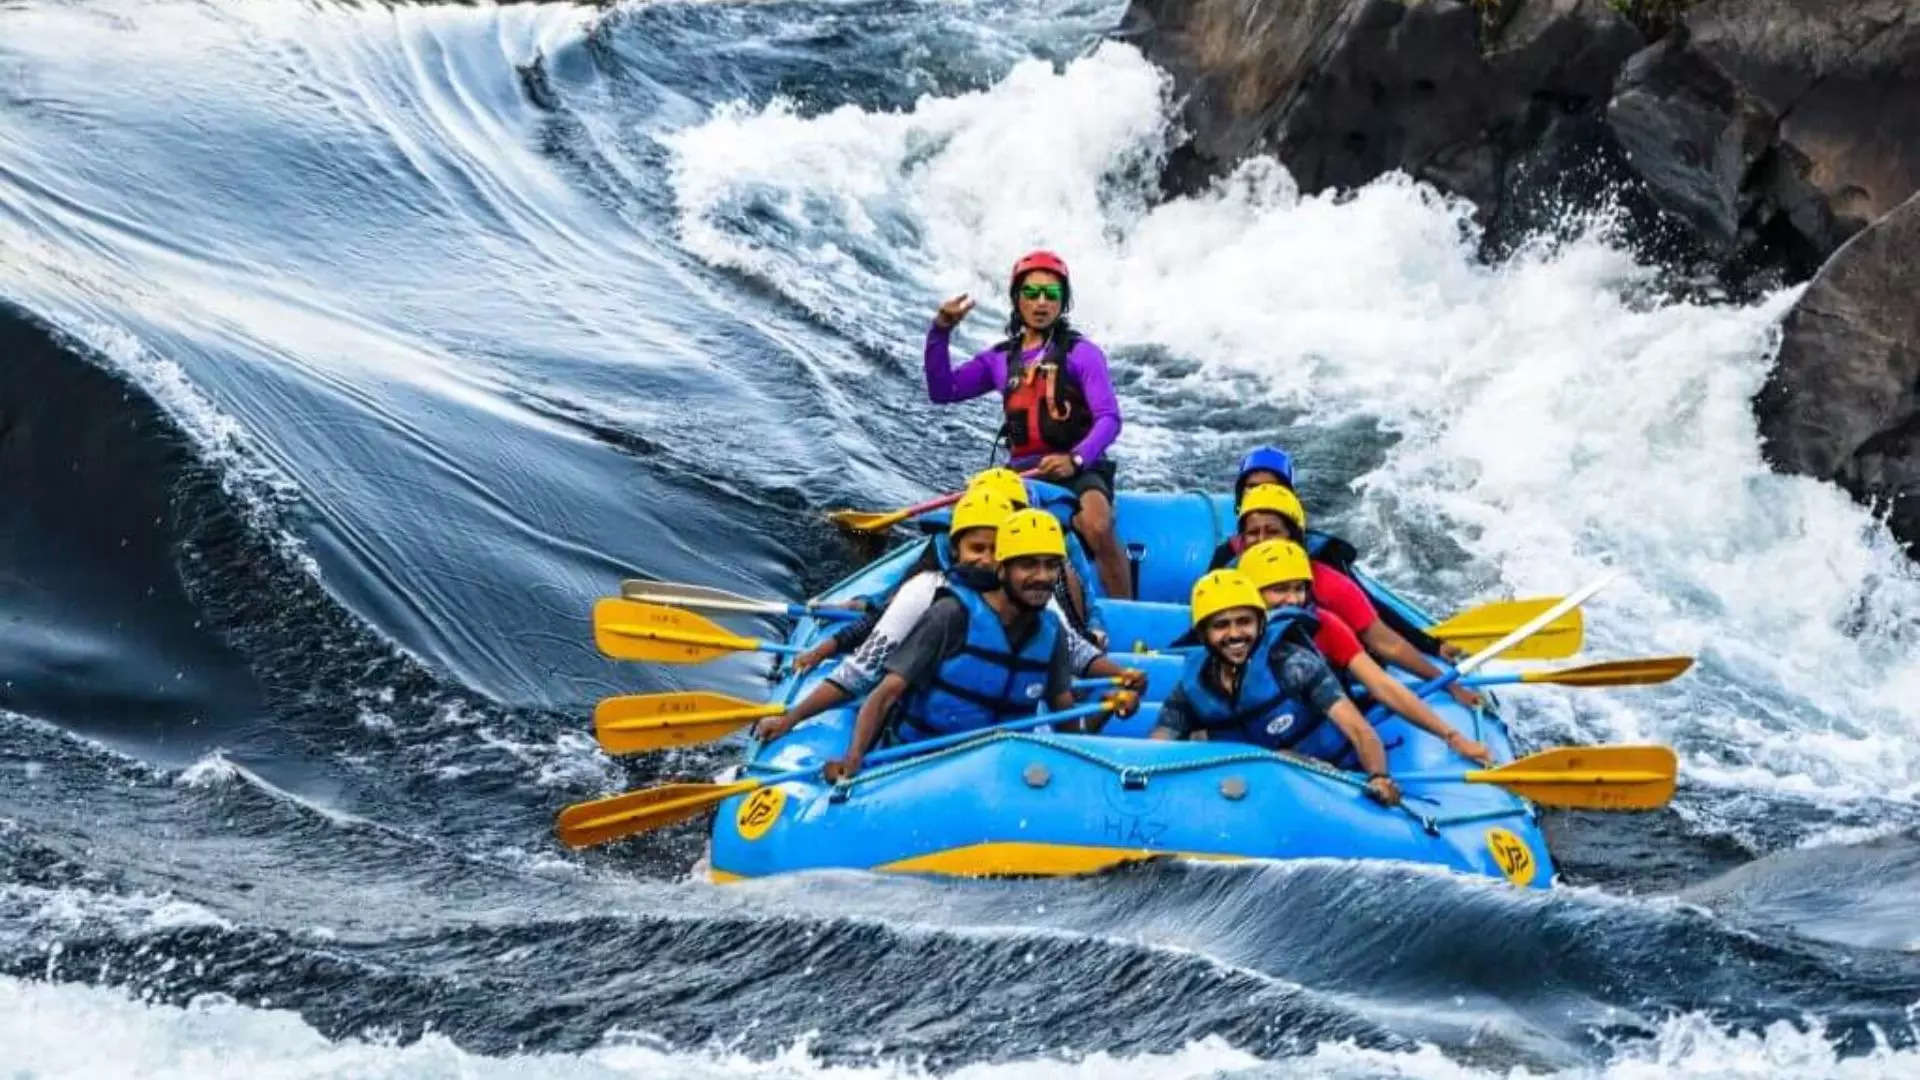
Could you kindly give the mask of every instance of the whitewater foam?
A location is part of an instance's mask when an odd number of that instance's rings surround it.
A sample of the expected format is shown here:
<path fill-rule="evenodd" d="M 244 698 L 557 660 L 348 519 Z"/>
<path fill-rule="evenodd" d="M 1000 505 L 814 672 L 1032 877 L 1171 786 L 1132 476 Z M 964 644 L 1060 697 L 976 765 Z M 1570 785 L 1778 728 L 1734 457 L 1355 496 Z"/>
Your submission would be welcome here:
<path fill-rule="evenodd" d="M 170 1080 L 182 1077 L 532 1077 L 589 1078 L 634 1076 L 808 1078 L 915 1078 L 937 1075 L 917 1062 L 830 1066 L 813 1056 L 805 1039 L 770 1058 L 756 1059 L 723 1047 L 675 1051 L 644 1032 L 612 1031 L 602 1045 L 578 1054 L 520 1054 L 489 1058 L 462 1050 L 443 1036 L 431 1033 L 407 1045 L 375 1038 L 327 1040 L 292 1012 L 242 1006 L 224 995 L 205 995 L 184 1006 L 143 1003 L 112 990 L 0 978 L 0 1043 L 7 1063 L 26 1077 L 90 1077 L 104 1075 Z M 1093 1054 L 1076 1060 L 1036 1059 L 970 1065 L 937 1074 L 965 1080 L 1074 1080 L 1123 1074 L 1136 1078 L 1259 1077 L 1587 1078 L 1591 1079 L 1795 1077 L 1858 1080 L 1910 1076 L 1920 1065 L 1920 1056 L 1882 1046 L 1842 1059 L 1816 1024 L 1775 1023 L 1762 1031 L 1726 1032 L 1697 1014 L 1664 1022 L 1653 1039 L 1626 1047 L 1608 1065 L 1542 1073 L 1522 1067 L 1478 1067 L 1457 1062 L 1430 1045 L 1407 1051 L 1376 1050 L 1344 1042 L 1323 1044 L 1302 1057 L 1264 1062 L 1213 1037 L 1169 1053 L 1136 1055 Z"/>
<path fill-rule="evenodd" d="M 185 927 L 233 928 L 229 921 L 204 906 L 161 892 L 100 893 L 77 887 L 47 887 L 19 884 L 0 884 L 0 939 L 15 947 L 25 946 L 47 953 L 49 974 L 56 970 L 64 939 L 103 930 L 128 939 Z"/>
<path fill-rule="evenodd" d="M 221 787 L 240 778 L 242 770 L 226 757 L 223 750 L 217 749 L 210 752 L 180 771 L 174 780 L 175 784 L 186 788 L 203 789 Z"/>

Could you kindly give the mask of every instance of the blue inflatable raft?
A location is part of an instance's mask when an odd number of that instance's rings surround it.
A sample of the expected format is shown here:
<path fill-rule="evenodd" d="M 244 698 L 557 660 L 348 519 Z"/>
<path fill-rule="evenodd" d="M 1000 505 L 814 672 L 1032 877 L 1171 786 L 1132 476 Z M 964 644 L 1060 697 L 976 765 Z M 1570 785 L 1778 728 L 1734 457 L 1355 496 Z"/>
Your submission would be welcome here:
<path fill-rule="evenodd" d="M 1133 718 L 1113 720 L 1100 736 L 1028 732 L 988 735 L 949 749 L 869 768 L 838 788 L 818 778 L 762 788 L 721 804 L 712 830 L 711 873 L 719 881 L 829 867 L 956 875 L 1056 875 L 1094 872 L 1126 862 L 1165 856 L 1212 860 L 1358 858 L 1426 863 L 1545 889 L 1554 873 L 1533 805 L 1491 784 L 1409 782 L 1403 807 L 1384 809 L 1362 795 L 1359 776 L 1239 743 L 1149 741 L 1156 705 L 1146 704 Z M 1177 655 L 1128 655 L 1119 649 L 1163 649 L 1187 629 L 1185 599 L 1219 543 L 1231 533 L 1231 502 L 1226 495 L 1127 493 L 1117 499 L 1118 530 L 1135 562 L 1140 601 L 1098 601 L 1117 660 L 1149 671 L 1148 703 L 1166 696 L 1181 668 Z M 751 745 L 743 777 L 819 766 L 844 751 L 856 711 L 851 707 L 822 714 L 769 745 Z M 1394 773 L 1472 768 L 1433 737 L 1394 717 L 1378 725 Z M 821 601 L 886 594 L 914 565 L 926 540 L 895 549 L 822 594 Z M 1486 744 L 1502 764 L 1514 758 L 1507 728 L 1493 710 L 1471 711 L 1440 695 L 1429 702 L 1454 726 Z M 1433 620 L 1363 574 L 1355 575 L 1379 605 L 1391 605 L 1418 626 Z M 805 695 L 826 672 L 815 671 L 777 683 L 770 700 L 791 702 Z M 803 618 L 787 641 L 804 648 L 834 627 Z"/>

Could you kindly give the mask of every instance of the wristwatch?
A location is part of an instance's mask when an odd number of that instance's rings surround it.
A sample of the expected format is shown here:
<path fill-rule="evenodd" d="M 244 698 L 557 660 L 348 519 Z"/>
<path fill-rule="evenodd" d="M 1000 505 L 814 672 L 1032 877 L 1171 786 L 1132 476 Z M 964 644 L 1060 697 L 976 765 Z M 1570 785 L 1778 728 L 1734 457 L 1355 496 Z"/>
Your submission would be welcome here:
<path fill-rule="evenodd" d="M 1072 463 L 1076 469 L 1083 469 L 1087 466 L 1084 458 L 1077 451 L 1069 455 Z"/>

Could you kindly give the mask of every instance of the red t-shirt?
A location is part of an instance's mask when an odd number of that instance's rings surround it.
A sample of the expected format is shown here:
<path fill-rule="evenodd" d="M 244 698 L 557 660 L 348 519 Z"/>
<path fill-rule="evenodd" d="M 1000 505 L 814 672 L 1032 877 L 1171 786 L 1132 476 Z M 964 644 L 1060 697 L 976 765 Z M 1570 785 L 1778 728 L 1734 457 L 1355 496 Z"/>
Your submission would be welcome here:
<path fill-rule="evenodd" d="M 1329 610 L 1322 609 L 1315 612 L 1320 625 L 1313 638 L 1315 646 L 1335 670 L 1343 670 L 1364 650 L 1357 636 L 1344 620 Z"/>
<path fill-rule="evenodd" d="M 1331 566 L 1314 560 L 1311 564 L 1313 574 L 1312 587 L 1313 598 L 1319 608 L 1336 616 L 1355 634 L 1363 632 L 1378 619 L 1377 612 L 1363 590 L 1348 576 Z"/>

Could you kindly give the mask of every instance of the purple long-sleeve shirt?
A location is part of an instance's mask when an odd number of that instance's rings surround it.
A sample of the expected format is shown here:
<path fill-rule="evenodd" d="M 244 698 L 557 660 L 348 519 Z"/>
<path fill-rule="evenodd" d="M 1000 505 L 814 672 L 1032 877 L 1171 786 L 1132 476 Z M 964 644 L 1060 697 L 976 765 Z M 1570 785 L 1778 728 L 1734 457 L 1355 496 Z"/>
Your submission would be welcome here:
<path fill-rule="evenodd" d="M 951 365 L 950 330 L 934 322 L 928 331 L 924 353 L 924 368 L 930 400 L 937 404 L 956 403 L 1005 389 L 1008 377 L 1006 351 L 996 347 L 979 353 L 957 369 Z M 1091 430 L 1072 450 L 1088 463 L 1096 461 L 1108 449 L 1121 430 L 1122 422 L 1103 351 L 1084 336 L 1074 344 L 1065 357 L 1065 369 L 1080 385 L 1093 418 Z M 1037 361 L 1046 346 L 1023 352 L 1022 364 Z M 1013 464 L 1023 466 L 1036 459 L 1017 459 Z"/>

